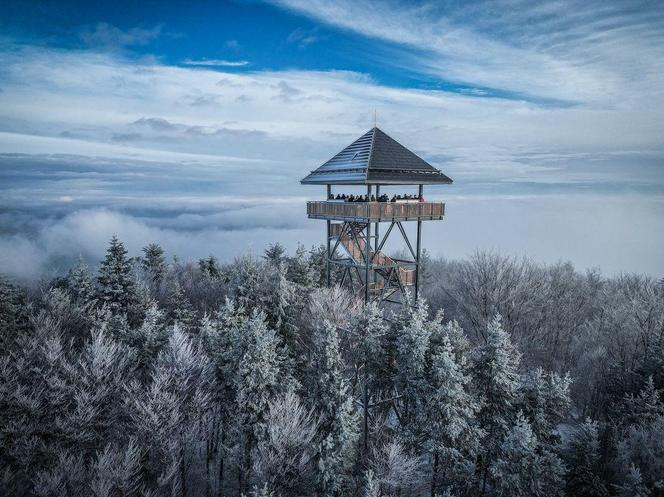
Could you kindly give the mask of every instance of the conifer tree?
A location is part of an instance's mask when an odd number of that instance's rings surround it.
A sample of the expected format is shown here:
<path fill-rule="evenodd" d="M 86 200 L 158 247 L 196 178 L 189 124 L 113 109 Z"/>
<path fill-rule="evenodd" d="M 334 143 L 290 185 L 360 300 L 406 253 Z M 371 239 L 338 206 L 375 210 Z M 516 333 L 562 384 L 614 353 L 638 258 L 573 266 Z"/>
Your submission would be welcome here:
<path fill-rule="evenodd" d="M 639 468 L 632 464 L 626 474 L 624 483 L 615 486 L 617 493 L 616 492 L 617 497 L 649 497 L 651 494 L 644 483 Z"/>
<path fill-rule="evenodd" d="M 400 397 L 401 410 L 398 414 L 401 426 L 406 430 L 405 439 L 409 448 L 413 448 L 417 443 L 417 439 L 421 436 L 420 427 L 416 421 L 421 415 L 422 403 L 423 398 L 421 394 L 425 385 L 426 358 L 432 329 L 427 324 L 428 309 L 423 300 L 419 300 L 414 307 L 405 305 L 402 313 L 398 318 L 396 342 L 396 384 Z"/>
<path fill-rule="evenodd" d="M 283 245 L 278 242 L 269 245 L 265 250 L 263 258 L 271 264 L 276 266 L 280 265 L 283 261 L 286 254 L 286 250 Z"/>
<path fill-rule="evenodd" d="M 363 311 L 352 320 L 351 336 L 353 337 L 350 351 L 356 370 L 361 372 L 360 392 L 357 392 L 361 398 L 363 423 L 362 424 L 362 448 L 364 457 L 368 454 L 369 442 L 369 433 L 370 403 L 373 395 L 378 393 L 382 388 L 387 389 L 386 380 L 389 374 L 385 367 L 385 351 L 383 344 L 388 332 L 388 327 L 383 317 L 383 312 L 377 303 L 372 303 L 364 307 Z"/>
<path fill-rule="evenodd" d="M 263 293 L 261 269 L 258 262 L 250 254 L 236 259 L 234 266 L 233 276 L 235 291 L 234 297 L 238 305 L 244 308 L 249 313 L 258 308 L 259 301 L 258 297 Z"/>
<path fill-rule="evenodd" d="M 179 282 L 175 281 L 169 298 L 170 316 L 174 324 L 177 324 L 183 331 L 190 332 L 196 325 L 196 312 L 181 286 Z"/>
<path fill-rule="evenodd" d="M 237 377 L 237 401 L 239 430 L 241 437 L 240 492 L 246 492 L 251 481 L 252 463 L 252 455 L 256 445 L 265 439 L 267 427 L 265 423 L 269 408 L 269 402 L 280 389 L 280 370 L 282 359 L 279 354 L 279 342 L 275 331 L 268 327 L 264 313 L 255 311 L 244 327 L 246 346 L 244 354 L 239 363 Z"/>
<path fill-rule="evenodd" d="M 626 424 L 638 424 L 647 423 L 656 419 L 661 416 L 664 416 L 664 403 L 660 398 L 660 393 L 655 387 L 652 375 L 647 380 L 644 386 L 637 396 L 631 395 L 626 396 L 624 400 L 623 416 L 622 421 Z"/>
<path fill-rule="evenodd" d="M 339 349 L 339 339 L 337 329 L 328 321 L 316 330 L 315 345 L 317 361 L 315 370 L 318 378 L 314 400 L 319 411 L 321 440 L 319 451 L 319 489 L 324 496 L 336 496 L 344 494 L 348 487 L 348 473 L 355 461 L 357 436 L 357 417 L 353 404 L 353 396 L 349 395 L 347 382 L 343 374 L 343 364 Z"/>
<path fill-rule="evenodd" d="M 233 422 L 236 417 L 236 408 L 239 383 L 237 377 L 240 362 L 245 352 L 247 335 L 245 332 L 248 319 L 242 307 L 238 307 L 232 300 L 227 299 L 221 309 L 211 316 L 206 316 L 202 319 L 200 335 L 203 347 L 211 361 L 215 372 L 215 389 L 213 393 L 213 401 L 218 410 L 218 419 L 213 421 L 212 432 L 209 437 L 210 441 L 207 448 L 206 464 L 209 466 L 214 458 L 218 458 L 218 466 L 215 472 L 218 476 L 220 488 L 223 486 L 227 470 L 226 458 L 232 454 L 230 447 L 231 430 L 238 428 Z"/>
<path fill-rule="evenodd" d="M 490 471 L 494 484 L 495 495 L 502 497 L 553 497 L 562 495 L 564 468 L 559 458 L 551 452 L 539 446 L 537 439 L 525 417 L 520 412 L 516 418 L 516 423 L 507 433 L 501 446 L 498 458 L 490 467 Z"/>
<path fill-rule="evenodd" d="M 288 263 L 287 270 L 288 279 L 303 288 L 308 289 L 312 288 L 318 280 L 316 273 L 309 262 L 306 249 L 303 245 L 299 244 L 293 257 L 289 258 Z"/>
<path fill-rule="evenodd" d="M 23 291 L 2 276 L 0 274 L 0 350 L 9 350 L 9 346 L 14 339 L 24 334 L 28 327 L 28 314 L 26 311 L 25 296 Z"/>
<path fill-rule="evenodd" d="M 582 497 L 607 497 L 609 493 L 606 485 L 601 477 L 598 424 L 590 419 L 586 419 L 578 428 L 571 439 L 566 460 L 569 470 L 567 474 L 567 494 Z"/>
<path fill-rule="evenodd" d="M 532 428 L 540 444 L 545 444 L 551 448 L 559 442 L 559 437 L 554 428 L 564 419 L 568 412 L 571 402 L 569 391 L 571 380 L 567 375 L 562 377 L 555 373 L 545 373 L 540 367 L 526 375 L 521 385 L 522 401 L 522 409 L 529 419 Z"/>
<path fill-rule="evenodd" d="M 133 300 L 134 288 L 134 284 L 131 273 L 131 265 L 127 255 L 127 251 L 122 243 L 114 235 L 110 242 L 105 258 L 102 262 L 99 271 L 98 281 L 99 285 L 99 299 L 101 303 L 107 305 L 113 313 L 122 312 L 126 312 Z"/>
<path fill-rule="evenodd" d="M 476 425 L 475 415 L 479 407 L 467 389 L 470 379 L 458 363 L 448 336 L 444 335 L 439 343 L 432 347 L 429 370 L 427 374 L 428 386 L 424 401 L 425 405 L 420 423 L 424 426 L 425 439 L 424 444 L 430 454 L 432 466 L 431 495 L 437 495 L 442 488 L 459 488 L 462 492 L 469 489 L 468 483 L 472 480 L 474 465 L 483 433 Z"/>
<path fill-rule="evenodd" d="M 496 316 L 488 325 L 486 344 L 475 349 L 471 367 L 472 371 L 474 387 L 482 402 L 482 406 L 478 414 L 479 425 L 487 432 L 483 444 L 484 449 L 480 464 L 480 486 L 483 493 L 486 488 L 488 469 L 494 459 L 507 432 L 513 424 L 519 398 L 519 379 L 518 369 L 521 356 L 513 345 L 507 332 L 503 330 L 500 317 Z"/>
<path fill-rule="evenodd" d="M 67 283 L 67 288 L 74 301 L 85 307 L 93 302 L 95 293 L 94 278 L 87 264 L 83 258 L 79 255 L 76 265 L 69 271 L 66 279 Z"/>
<path fill-rule="evenodd" d="M 167 270 L 167 264 L 164 255 L 164 251 L 159 244 L 151 243 L 142 249 L 144 255 L 141 260 L 141 264 L 143 268 L 157 285 L 163 280 Z"/>
<path fill-rule="evenodd" d="M 212 254 L 206 258 L 200 259 L 199 262 L 199 269 L 206 277 L 214 279 L 220 277 L 221 273 L 221 269 L 217 260 Z"/>

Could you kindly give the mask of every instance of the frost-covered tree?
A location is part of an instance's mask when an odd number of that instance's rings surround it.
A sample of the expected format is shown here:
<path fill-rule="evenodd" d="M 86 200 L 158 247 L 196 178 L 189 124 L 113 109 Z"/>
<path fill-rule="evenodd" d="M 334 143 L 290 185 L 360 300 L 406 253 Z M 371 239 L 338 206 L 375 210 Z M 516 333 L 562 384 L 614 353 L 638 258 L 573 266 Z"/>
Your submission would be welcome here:
<path fill-rule="evenodd" d="M 642 390 L 635 396 L 631 394 L 626 396 L 624 400 L 622 422 L 626 424 L 637 424 L 650 422 L 664 415 L 664 403 L 661 399 L 659 390 L 655 386 L 652 376 L 649 376 Z"/>
<path fill-rule="evenodd" d="M 101 303 L 106 305 L 114 312 L 126 312 L 133 300 L 134 296 L 134 283 L 131 272 L 131 264 L 123 243 L 119 241 L 117 237 L 113 236 L 110 242 L 105 258 L 100 265 L 98 279 L 98 298 Z"/>
<path fill-rule="evenodd" d="M 522 401 L 522 408 L 530 422 L 533 430 L 540 443 L 553 447 L 560 441 L 555 428 L 567 416 L 571 403 L 569 388 L 572 381 L 568 375 L 562 377 L 555 373 L 545 373 L 540 367 L 525 375 L 521 385 Z"/>
<path fill-rule="evenodd" d="M 343 494 L 348 490 L 349 472 L 356 460 L 357 426 L 357 415 L 353 405 L 353 399 L 349 394 L 348 385 L 343 373 L 343 364 L 339 348 L 339 340 L 337 328 L 329 322 L 326 322 L 315 331 L 315 350 L 316 356 L 315 369 L 317 380 L 313 398 L 320 417 L 320 435 L 321 439 L 318 458 L 319 486 L 321 493 L 326 496 L 335 496 Z"/>
<path fill-rule="evenodd" d="M 143 477 L 148 487 L 161 493 L 168 492 L 187 496 L 189 472 L 193 455 L 198 452 L 202 437 L 200 419 L 209 406 L 212 375 L 212 371 L 209 361 L 184 333 L 176 326 L 173 330 L 166 347 L 160 352 L 151 375 L 151 380 L 146 389 L 133 385 L 131 414 L 139 440 L 146 451 Z"/>
<path fill-rule="evenodd" d="M 645 485 L 642 478 L 639 468 L 632 464 L 627 471 L 624 482 L 615 486 L 616 490 L 616 495 L 619 497 L 648 497 L 652 494 Z"/>
<path fill-rule="evenodd" d="M 516 418 L 516 423 L 507 433 L 501 447 L 497 458 L 490 467 L 490 472 L 493 482 L 495 495 L 507 497 L 555 497 L 563 494 L 564 478 L 564 467 L 561 460 L 552 452 L 540 446 L 534 433 L 525 417 L 520 412 Z"/>
<path fill-rule="evenodd" d="M 431 334 L 431 330 L 427 322 L 428 306 L 421 300 L 413 307 L 406 305 L 398 318 L 395 329 L 396 335 L 396 372 L 395 383 L 400 399 L 397 414 L 401 426 L 405 431 L 405 441 L 409 447 L 414 447 L 421 435 L 421 427 L 417 422 L 421 415 L 422 403 L 422 392 L 425 387 L 426 359 Z"/>
<path fill-rule="evenodd" d="M 24 292 L 19 288 L 1 275 L 0 276 L 0 350 L 8 350 L 11 343 L 15 337 L 22 335 L 28 330 L 28 314 L 26 305 Z"/>
<path fill-rule="evenodd" d="M 252 479 L 253 461 L 253 453 L 256 446 L 266 439 L 267 433 L 266 419 L 269 411 L 270 401 L 285 385 L 281 385 L 280 369 L 283 359 L 279 353 L 279 341 L 275 331 L 267 325 L 264 313 L 254 312 L 243 328 L 246 343 L 244 353 L 239 363 L 237 375 L 237 418 L 240 437 L 239 475 L 240 491 L 246 492 Z"/>
<path fill-rule="evenodd" d="M 87 306 L 93 303 L 95 295 L 95 284 L 93 275 L 84 259 L 80 255 L 75 266 L 69 270 L 66 279 L 67 289 L 74 301 L 83 306 Z"/>
<path fill-rule="evenodd" d="M 473 355 L 472 364 L 473 385 L 481 401 L 481 408 L 478 414 L 479 425 L 487 432 L 483 444 L 483 452 L 480 463 L 481 488 L 485 491 L 488 469 L 496 456 L 507 432 L 511 427 L 515 418 L 519 396 L 519 388 L 520 380 L 518 370 L 520 359 L 520 355 L 512 343 L 508 333 L 503 330 L 500 317 L 496 316 L 489 324 L 486 334 L 486 344 L 476 348 Z"/>
<path fill-rule="evenodd" d="M 363 497 L 381 497 L 380 485 L 376 478 L 374 473 L 372 469 L 368 469 L 365 473 L 364 478 L 365 479 L 364 486 Z"/>
<path fill-rule="evenodd" d="M 175 281 L 169 297 L 170 317 L 173 323 L 178 325 L 184 331 L 189 332 L 195 329 L 197 317 L 196 312 L 189 299 L 183 290 L 179 282 Z"/>
<path fill-rule="evenodd" d="M 266 423 L 266 437 L 257 444 L 255 466 L 257 479 L 281 497 L 297 497 L 309 493 L 315 484 L 315 452 L 314 439 L 316 435 L 317 423 L 312 411 L 305 408 L 296 394 L 292 391 L 270 400 Z"/>
<path fill-rule="evenodd" d="M 246 255 L 236 259 L 233 266 L 233 275 L 234 297 L 238 304 L 249 312 L 259 307 L 260 300 L 258 296 L 262 295 L 263 287 L 261 263 L 250 255 Z"/>
<path fill-rule="evenodd" d="M 420 422 L 424 427 L 424 445 L 431 457 L 432 472 L 431 479 L 431 494 L 436 495 L 444 488 L 454 487 L 468 490 L 474 474 L 476 457 L 479 451 L 483 432 L 477 425 L 475 417 L 479 406 L 468 390 L 470 378 L 464 373 L 462 365 L 458 364 L 453 348 L 447 335 L 443 335 L 439 343 L 433 346 L 430 355 L 430 363 L 427 374 L 428 386 L 424 402 L 424 408 Z"/>
<path fill-rule="evenodd" d="M 609 495 L 608 488 L 601 476 L 599 430 L 598 423 L 587 418 L 584 423 L 578 427 L 569 444 L 566 460 L 568 470 L 566 487 L 568 495 L 583 497 L 605 497 Z"/>
<path fill-rule="evenodd" d="M 317 283 L 319 278 L 315 270 L 311 265 L 307 255 L 307 249 L 299 243 L 295 253 L 296 254 L 288 259 L 287 270 L 288 279 L 304 289 L 310 289 Z"/>
<path fill-rule="evenodd" d="M 200 331 L 201 343 L 214 368 L 215 380 L 213 394 L 213 401 L 206 452 L 206 477 L 210 485 L 216 473 L 219 488 L 223 490 L 228 464 L 227 460 L 232 454 L 232 432 L 236 427 L 236 407 L 238 388 L 237 376 L 239 365 L 246 347 L 245 339 L 247 335 L 245 329 L 247 318 L 243 308 L 236 306 L 235 302 L 227 299 L 224 305 L 212 315 L 203 317 Z M 212 466 L 216 459 L 216 467 Z"/>
<path fill-rule="evenodd" d="M 125 389 L 134 361 L 134 357 L 127 348 L 109 336 L 104 329 L 93 331 L 91 339 L 85 344 L 79 359 L 65 365 L 64 370 L 65 381 L 70 385 L 68 395 L 71 408 L 61 421 L 65 436 L 76 449 L 86 454 L 92 454 L 100 447 L 123 438 L 123 429 Z"/>
<path fill-rule="evenodd" d="M 408 453 L 400 439 L 390 439 L 380 446 L 373 449 L 369 464 L 369 470 L 372 476 L 371 491 L 386 496 L 398 496 L 407 491 L 417 496 L 423 486 L 422 463 L 421 459 Z"/>
<path fill-rule="evenodd" d="M 383 311 L 375 302 L 364 307 L 363 311 L 352 319 L 350 331 L 347 335 L 349 342 L 347 346 L 354 369 L 358 372 L 355 395 L 359 397 L 362 408 L 362 448 L 364 457 L 368 454 L 370 429 L 369 430 L 370 419 L 373 413 L 372 400 L 377 401 L 386 382 L 385 353 L 383 344 L 388 332 L 388 324 L 383 318 Z M 384 415 L 383 411 L 379 412 L 379 416 Z M 381 411 L 385 410 L 385 405 Z"/>
<path fill-rule="evenodd" d="M 639 469 L 641 479 L 646 488 L 656 495 L 664 489 L 664 416 L 659 416 L 651 419 L 645 419 L 639 423 L 628 427 L 621 436 L 616 445 L 616 464 L 619 475 L 618 481 L 628 481 L 630 477 L 631 467 L 634 466 Z"/>
<path fill-rule="evenodd" d="M 141 266 L 155 283 L 158 285 L 163 279 L 168 268 L 164 255 L 164 251 L 160 245 L 155 243 L 151 243 L 142 248 L 143 256 L 141 259 Z"/>
<path fill-rule="evenodd" d="M 221 274 L 221 271 L 218 260 L 212 254 L 206 258 L 200 259 L 198 264 L 200 272 L 205 276 L 212 279 L 218 278 Z"/>
<path fill-rule="evenodd" d="M 292 309 L 296 307 L 294 284 L 287 279 L 285 264 L 280 263 L 269 270 L 267 281 L 266 294 L 263 301 L 270 326 L 277 330 L 285 344 L 293 348 L 295 339 L 294 335 L 295 327 Z"/>
<path fill-rule="evenodd" d="M 265 250 L 263 258 L 270 263 L 276 266 L 280 265 L 286 257 L 286 250 L 284 246 L 277 242 L 269 245 Z"/>
<path fill-rule="evenodd" d="M 164 313 L 154 301 L 146 311 L 143 321 L 137 329 L 127 330 L 121 335 L 122 340 L 132 348 L 136 356 L 137 370 L 143 379 L 147 378 L 149 372 L 159 354 L 167 344 L 172 330 L 166 326 Z"/>

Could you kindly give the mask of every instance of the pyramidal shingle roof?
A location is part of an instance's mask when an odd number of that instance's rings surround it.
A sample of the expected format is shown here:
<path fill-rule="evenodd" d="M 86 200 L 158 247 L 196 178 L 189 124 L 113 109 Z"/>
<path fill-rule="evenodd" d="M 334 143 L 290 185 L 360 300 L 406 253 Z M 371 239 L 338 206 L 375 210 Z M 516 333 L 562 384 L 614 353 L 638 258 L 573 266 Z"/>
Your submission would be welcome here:
<path fill-rule="evenodd" d="M 301 184 L 350 184 L 354 185 L 375 184 L 447 184 L 452 183 L 451 179 L 379 129 L 374 127 L 332 158 L 301 180 Z"/>

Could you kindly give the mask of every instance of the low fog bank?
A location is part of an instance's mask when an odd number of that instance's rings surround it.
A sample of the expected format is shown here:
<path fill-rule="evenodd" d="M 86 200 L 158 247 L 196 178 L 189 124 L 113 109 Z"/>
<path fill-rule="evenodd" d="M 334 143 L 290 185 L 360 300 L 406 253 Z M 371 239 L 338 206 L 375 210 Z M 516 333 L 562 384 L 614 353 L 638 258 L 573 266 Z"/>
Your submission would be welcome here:
<path fill-rule="evenodd" d="M 120 209 L 80 207 L 74 202 L 61 202 L 54 206 L 34 206 L 0 211 L 0 272 L 15 278 L 27 280 L 60 275 L 77 257 L 82 256 L 94 267 L 102 258 L 109 239 L 115 234 L 124 241 L 131 254 L 138 254 L 141 248 L 151 242 L 159 243 L 170 257 L 177 256 L 181 261 L 194 260 L 211 255 L 222 261 L 229 261 L 244 253 L 261 253 L 269 243 L 279 242 L 292 252 L 299 242 L 308 247 L 324 243 L 324 223 L 306 218 L 304 198 L 295 196 L 253 202 L 237 198 L 205 199 L 198 202 L 156 201 L 151 206 L 146 202 L 129 202 Z M 577 195 L 521 196 L 475 195 L 463 196 L 428 196 L 429 200 L 446 201 L 446 217 L 443 222 L 424 222 L 423 245 L 433 257 L 464 258 L 477 250 L 491 250 L 518 257 L 525 256 L 544 263 L 570 261 L 580 270 L 599 267 L 607 275 L 631 272 L 661 276 L 664 272 L 661 248 L 664 244 L 664 232 L 661 221 L 664 217 L 664 200 L 647 197 L 582 197 Z M 404 249 L 396 237 L 386 248 L 392 252 Z"/>

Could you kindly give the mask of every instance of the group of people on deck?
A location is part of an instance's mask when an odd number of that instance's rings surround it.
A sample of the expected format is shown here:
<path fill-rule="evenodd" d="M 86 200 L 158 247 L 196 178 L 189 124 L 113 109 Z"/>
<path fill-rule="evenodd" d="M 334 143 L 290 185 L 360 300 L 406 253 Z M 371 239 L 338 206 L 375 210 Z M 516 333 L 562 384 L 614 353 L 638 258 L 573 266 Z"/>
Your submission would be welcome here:
<path fill-rule="evenodd" d="M 389 202 L 412 201 L 417 201 L 423 204 L 424 200 L 423 195 L 412 195 L 408 194 L 402 195 L 393 195 L 391 199 L 388 194 L 381 194 L 377 199 L 375 195 L 367 196 L 369 195 L 355 195 L 337 194 L 336 197 L 330 193 L 329 200 L 349 202 Z"/>

